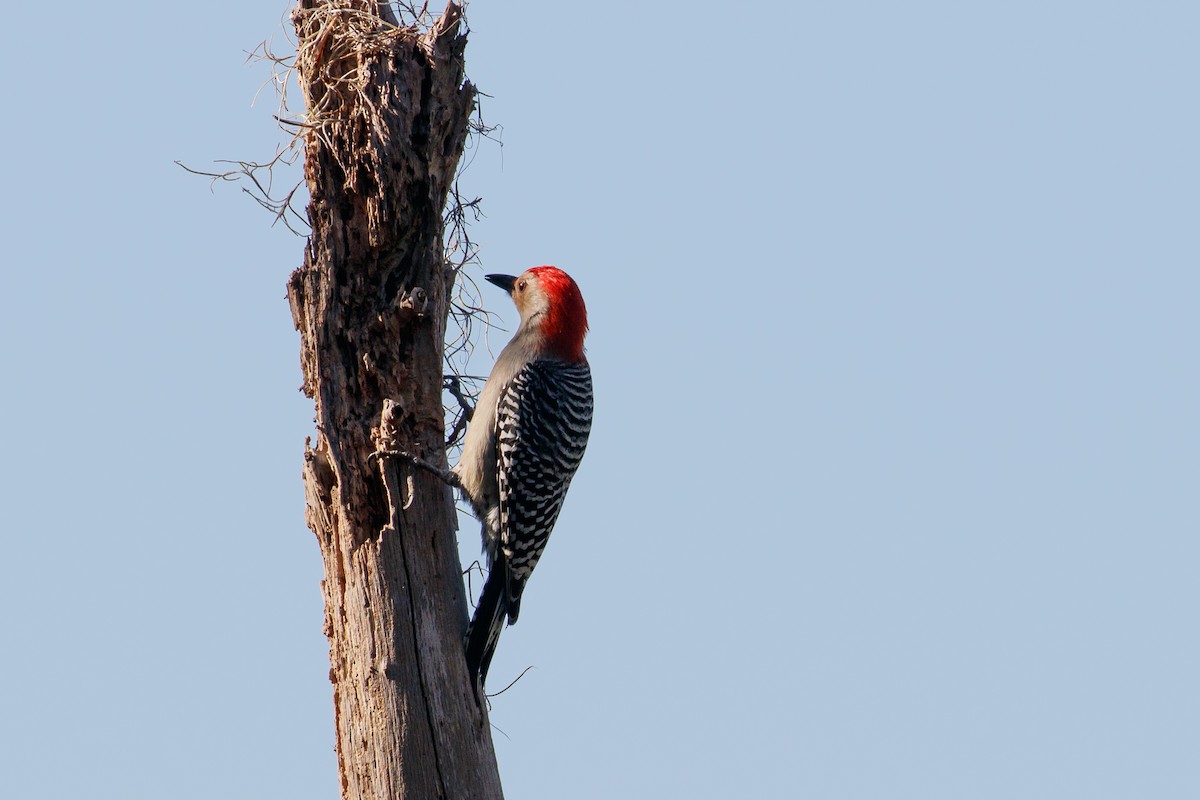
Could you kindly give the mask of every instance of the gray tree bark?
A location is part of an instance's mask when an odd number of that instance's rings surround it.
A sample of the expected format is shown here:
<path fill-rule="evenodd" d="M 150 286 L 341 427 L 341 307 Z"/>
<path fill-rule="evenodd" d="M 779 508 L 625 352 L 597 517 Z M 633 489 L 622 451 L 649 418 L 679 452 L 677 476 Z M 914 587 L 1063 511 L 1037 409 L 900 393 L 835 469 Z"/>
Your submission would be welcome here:
<path fill-rule="evenodd" d="M 344 800 L 455 798 L 482 800 L 502 797 L 486 709 L 477 703 L 462 652 L 467 607 L 455 537 L 456 519 L 451 491 L 434 476 L 393 459 L 372 457 L 376 450 L 404 449 L 444 468 L 443 347 L 454 274 L 444 254 L 443 212 L 473 110 L 474 89 L 464 78 L 465 33 L 460 32 L 462 7 L 452 2 L 437 19 L 400 19 L 374 0 L 300 0 L 292 15 L 299 41 L 296 66 L 306 105 L 305 176 L 311 196 L 308 213 L 312 230 L 302 266 L 292 274 L 287 291 L 300 340 L 304 390 L 315 401 L 317 439 L 305 451 L 306 516 L 324 558 L 325 633 L 329 639 L 341 791 Z"/>

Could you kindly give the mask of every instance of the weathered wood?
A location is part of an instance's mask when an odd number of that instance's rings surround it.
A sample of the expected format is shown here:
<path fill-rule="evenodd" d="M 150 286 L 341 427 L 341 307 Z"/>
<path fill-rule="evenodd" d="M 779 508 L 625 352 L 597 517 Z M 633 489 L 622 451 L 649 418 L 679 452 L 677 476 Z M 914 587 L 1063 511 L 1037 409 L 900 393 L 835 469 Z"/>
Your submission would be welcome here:
<path fill-rule="evenodd" d="M 329 640 L 342 797 L 348 800 L 455 798 L 476 800 L 502 797 L 486 711 L 476 703 L 461 650 L 468 611 L 455 539 L 456 519 L 450 490 L 433 475 L 390 459 L 371 458 L 376 449 L 405 449 L 442 468 L 446 465 L 442 403 L 443 345 L 453 273 L 444 260 L 442 213 L 466 136 L 475 90 L 464 78 L 461 6 L 451 3 L 437 20 L 398 27 L 382 17 L 375 0 L 301 0 L 292 14 L 298 37 L 297 69 L 307 108 L 305 175 L 311 196 L 308 212 L 312 230 L 303 265 L 292 274 L 288 288 L 293 317 L 300 334 L 304 392 L 315 400 L 317 439 L 305 451 L 306 515 L 324 557 L 325 632 Z"/>

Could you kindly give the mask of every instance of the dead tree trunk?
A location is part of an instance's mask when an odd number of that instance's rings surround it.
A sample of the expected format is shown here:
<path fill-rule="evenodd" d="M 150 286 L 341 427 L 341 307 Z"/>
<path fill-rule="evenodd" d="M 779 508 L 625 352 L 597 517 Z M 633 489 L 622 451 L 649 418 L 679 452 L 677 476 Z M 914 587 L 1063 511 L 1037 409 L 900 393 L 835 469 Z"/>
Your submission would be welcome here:
<path fill-rule="evenodd" d="M 475 91 L 464 79 L 465 34 L 459 32 L 462 8 L 452 2 L 437 20 L 397 20 L 388 4 L 365 0 L 301 0 L 292 15 L 298 37 L 297 68 L 306 103 L 305 176 L 311 195 L 308 214 L 312 230 L 303 265 L 289 279 L 289 300 L 301 339 L 304 392 L 315 400 L 317 440 L 305 453 L 307 522 L 316 534 L 324 561 L 325 632 L 329 639 L 342 798 L 349 800 L 412 798 L 498 798 L 502 796 L 487 716 L 475 700 L 461 649 L 468 612 L 455 539 L 456 519 L 450 490 L 435 477 L 392 460 L 371 457 L 376 450 L 404 448 L 444 467 L 443 346 L 453 274 L 444 255 L 443 211 L 467 132 Z"/>

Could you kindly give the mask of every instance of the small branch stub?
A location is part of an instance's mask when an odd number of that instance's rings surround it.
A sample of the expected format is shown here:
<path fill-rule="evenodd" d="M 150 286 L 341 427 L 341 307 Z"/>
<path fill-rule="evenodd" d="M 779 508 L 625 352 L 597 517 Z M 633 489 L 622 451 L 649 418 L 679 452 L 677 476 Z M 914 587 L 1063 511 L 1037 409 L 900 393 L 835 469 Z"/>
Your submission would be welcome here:
<path fill-rule="evenodd" d="M 381 474 L 388 495 L 390 507 L 407 511 L 413 502 L 415 488 L 414 484 L 413 465 L 405 461 L 395 462 L 379 458 Z M 370 459 L 374 459 L 395 451 L 400 421 L 403 415 L 403 407 L 399 402 L 387 397 L 383 403 L 383 407 L 377 441 L 380 449 L 370 455 Z"/>
<path fill-rule="evenodd" d="M 400 446 L 398 437 L 399 425 L 404 416 L 404 407 L 402 403 L 388 397 L 383 402 L 380 424 L 376 438 L 378 449 L 370 455 L 371 460 L 379 460 L 386 484 L 388 473 L 387 465 L 390 460 L 401 464 L 400 473 L 404 479 L 404 484 L 407 491 L 402 495 L 405 500 L 399 504 L 401 508 L 407 509 L 410 501 L 413 487 L 413 467 L 419 468 L 435 476 L 444 483 L 453 488 L 462 488 L 457 473 L 443 468 Z"/>
<path fill-rule="evenodd" d="M 429 293 L 423 287 L 415 287 L 402 293 L 399 297 L 396 305 L 399 318 L 401 322 L 407 322 L 416 317 L 424 317 L 429 313 L 430 307 Z"/>

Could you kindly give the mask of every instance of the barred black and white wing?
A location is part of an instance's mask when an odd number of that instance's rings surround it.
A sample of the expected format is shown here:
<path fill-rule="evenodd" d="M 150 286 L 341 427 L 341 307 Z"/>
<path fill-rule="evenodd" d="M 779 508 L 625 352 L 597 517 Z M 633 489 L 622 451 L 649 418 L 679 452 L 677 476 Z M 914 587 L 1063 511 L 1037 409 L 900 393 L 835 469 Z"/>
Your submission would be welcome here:
<path fill-rule="evenodd" d="M 496 406 L 495 426 L 499 503 L 498 535 L 486 539 L 490 570 L 465 638 L 468 669 L 484 683 L 505 622 L 514 623 L 518 617 L 523 589 L 546 545 L 572 479 L 582 459 L 590 431 L 593 407 L 591 375 L 587 362 L 573 363 L 540 359 L 526 364 L 506 385 Z"/>
<path fill-rule="evenodd" d="M 497 416 L 500 510 L 500 546 L 508 569 L 507 612 L 510 625 L 517 620 L 522 590 L 542 553 L 560 511 L 570 483 L 584 455 L 592 420 L 593 404 L 591 375 L 587 362 L 577 363 L 543 360 L 529 363 L 514 377 L 500 399 Z"/>

